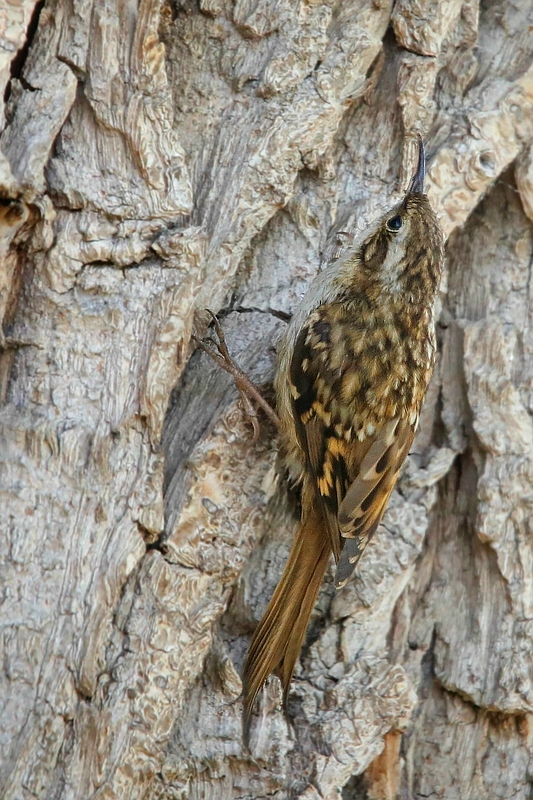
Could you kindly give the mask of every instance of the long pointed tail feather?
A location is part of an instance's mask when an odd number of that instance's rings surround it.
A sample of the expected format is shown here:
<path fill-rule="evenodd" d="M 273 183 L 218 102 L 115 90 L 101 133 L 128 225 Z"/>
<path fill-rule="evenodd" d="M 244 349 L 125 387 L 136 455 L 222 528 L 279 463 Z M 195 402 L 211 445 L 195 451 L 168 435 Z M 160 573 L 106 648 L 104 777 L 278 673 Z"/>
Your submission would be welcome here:
<path fill-rule="evenodd" d="M 310 617 L 331 552 L 329 540 L 320 514 L 311 512 L 301 524 L 282 576 L 263 617 L 254 633 L 245 661 L 243 679 L 243 741 L 248 748 L 252 708 L 259 692 L 269 675 L 274 672 L 280 677 L 283 689 L 284 705 L 286 705 L 292 675 L 305 635 Z"/>

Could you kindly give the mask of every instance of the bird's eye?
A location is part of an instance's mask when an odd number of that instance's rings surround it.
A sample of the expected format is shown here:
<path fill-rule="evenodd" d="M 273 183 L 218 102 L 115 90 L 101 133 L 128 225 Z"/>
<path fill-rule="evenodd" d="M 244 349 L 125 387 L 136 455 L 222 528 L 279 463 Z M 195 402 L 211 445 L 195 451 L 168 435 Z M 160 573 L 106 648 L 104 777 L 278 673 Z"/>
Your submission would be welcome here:
<path fill-rule="evenodd" d="M 386 226 L 389 231 L 396 232 L 402 228 L 403 221 L 400 215 L 393 217 L 387 221 Z"/>

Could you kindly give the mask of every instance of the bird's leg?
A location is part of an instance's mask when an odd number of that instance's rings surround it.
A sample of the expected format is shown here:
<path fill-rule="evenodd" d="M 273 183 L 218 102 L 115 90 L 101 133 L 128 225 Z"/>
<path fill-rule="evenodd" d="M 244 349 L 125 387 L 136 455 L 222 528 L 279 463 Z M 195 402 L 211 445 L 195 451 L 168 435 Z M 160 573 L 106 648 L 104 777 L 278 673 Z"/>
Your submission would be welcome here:
<path fill-rule="evenodd" d="M 229 353 L 223 330 L 216 316 L 209 310 L 213 322 L 214 328 L 218 341 L 209 340 L 213 346 L 209 346 L 205 341 L 201 341 L 196 336 L 192 337 L 199 347 L 206 353 L 224 370 L 232 376 L 239 393 L 244 409 L 245 414 L 252 426 L 254 434 L 253 441 L 257 440 L 259 436 L 259 425 L 257 412 L 253 404 L 254 401 L 278 427 L 280 423 L 279 417 L 247 375 L 236 364 Z"/>

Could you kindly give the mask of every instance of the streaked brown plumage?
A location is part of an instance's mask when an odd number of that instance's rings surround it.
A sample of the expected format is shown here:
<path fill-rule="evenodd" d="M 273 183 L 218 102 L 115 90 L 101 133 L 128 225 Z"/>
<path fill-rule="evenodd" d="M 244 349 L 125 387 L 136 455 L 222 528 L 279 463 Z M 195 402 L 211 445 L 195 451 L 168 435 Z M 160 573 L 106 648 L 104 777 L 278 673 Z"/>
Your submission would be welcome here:
<path fill-rule="evenodd" d="M 443 243 L 441 231 L 424 191 L 424 153 L 421 141 L 418 167 L 406 197 L 338 259 L 317 276 L 293 318 L 280 347 L 276 386 L 282 441 L 292 475 L 302 483 L 302 521 L 282 577 L 252 639 L 244 667 L 244 739 L 248 743 L 252 706 L 260 689 L 272 671 L 280 677 L 286 703 L 291 679 L 317 594 L 331 553 L 337 562 L 336 588 L 344 586 L 381 520 L 401 466 L 410 449 L 434 363 L 435 343 L 433 307 L 442 269 Z"/>

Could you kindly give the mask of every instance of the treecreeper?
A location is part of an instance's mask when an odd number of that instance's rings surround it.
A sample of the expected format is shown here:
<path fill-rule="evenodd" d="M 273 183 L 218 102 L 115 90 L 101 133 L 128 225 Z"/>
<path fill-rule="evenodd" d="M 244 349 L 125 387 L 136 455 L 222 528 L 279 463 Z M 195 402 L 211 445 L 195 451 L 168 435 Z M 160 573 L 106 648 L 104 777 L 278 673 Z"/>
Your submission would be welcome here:
<path fill-rule="evenodd" d="M 380 523 L 401 468 L 411 446 L 434 365 L 436 350 L 434 307 L 443 265 L 443 235 L 424 189 L 425 156 L 420 138 L 417 168 L 405 198 L 359 236 L 313 280 L 279 344 L 275 384 L 282 450 L 292 478 L 301 484 L 302 510 L 299 528 L 281 578 L 250 643 L 243 674 L 243 738 L 248 747 L 253 703 L 271 672 L 281 679 L 285 708 L 292 676 L 316 597 L 332 552 L 336 562 L 335 586 L 343 588 Z M 234 369 L 238 386 L 243 373 Z"/>
<path fill-rule="evenodd" d="M 255 631 L 246 657 L 243 679 L 243 735 L 248 745 L 253 704 L 261 687 L 272 672 L 280 678 L 286 705 L 290 683 L 316 597 L 332 552 L 336 562 L 335 587 L 344 587 L 378 526 L 417 429 L 421 408 L 433 369 L 436 350 L 434 307 L 443 264 L 443 235 L 424 189 L 425 157 L 423 145 L 419 139 L 418 165 L 405 198 L 368 229 L 314 279 L 280 343 L 275 384 L 282 446 L 290 472 L 302 486 L 302 508 L 300 525 L 282 576 L 263 617 Z"/>

